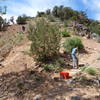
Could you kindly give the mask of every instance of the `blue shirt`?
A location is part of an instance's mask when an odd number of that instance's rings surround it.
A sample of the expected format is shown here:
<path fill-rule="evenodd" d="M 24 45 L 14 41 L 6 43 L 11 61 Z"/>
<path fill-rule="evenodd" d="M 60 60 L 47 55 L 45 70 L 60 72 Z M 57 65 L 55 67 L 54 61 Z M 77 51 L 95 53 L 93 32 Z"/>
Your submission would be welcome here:
<path fill-rule="evenodd" d="M 72 55 L 76 55 L 77 51 L 76 47 L 75 49 L 74 47 L 72 50 Z"/>

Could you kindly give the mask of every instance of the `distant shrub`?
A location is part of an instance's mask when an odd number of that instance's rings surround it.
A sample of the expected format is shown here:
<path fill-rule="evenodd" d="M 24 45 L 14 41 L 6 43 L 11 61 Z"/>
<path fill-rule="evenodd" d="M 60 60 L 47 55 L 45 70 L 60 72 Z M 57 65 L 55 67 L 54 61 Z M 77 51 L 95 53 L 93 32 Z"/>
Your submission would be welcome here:
<path fill-rule="evenodd" d="M 37 17 L 42 17 L 46 16 L 45 12 L 37 12 Z"/>
<path fill-rule="evenodd" d="M 4 20 L 0 15 L 0 31 L 5 31 L 8 25 L 6 21 L 7 20 Z"/>
<path fill-rule="evenodd" d="M 65 30 L 66 31 L 62 31 L 61 33 L 63 37 L 70 37 L 70 36 L 69 32 Z"/>
<path fill-rule="evenodd" d="M 50 22 L 55 22 L 56 21 L 54 16 L 52 15 L 48 15 L 47 17 Z"/>
<path fill-rule="evenodd" d="M 45 62 L 46 61 L 54 59 L 58 54 L 59 53 L 60 43 L 60 37 L 59 30 L 56 25 L 52 25 L 47 22 L 46 20 L 42 19 L 38 21 L 37 20 L 36 25 L 29 25 L 29 36 L 28 36 L 29 38 L 32 42 L 31 47 L 31 51 L 34 55 L 35 58 L 39 61 Z"/>
<path fill-rule="evenodd" d="M 24 16 L 19 16 L 16 21 L 18 25 L 19 24 L 26 24 L 27 18 L 27 17 L 23 15 Z"/>
<path fill-rule="evenodd" d="M 93 21 L 89 26 L 89 29 L 93 32 L 99 35 L 100 35 L 100 25 L 97 21 Z"/>
<path fill-rule="evenodd" d="M 81 40 L 80 39 L 76 37 L 72 37 L 72 38 L 67 39 L 64 44 L 64 46 L 66 50 L 66 52 L 70 53 L 72 49 L 73 48 L 78 47 L 79 50 L 84 48 L 84 47 Z"/>

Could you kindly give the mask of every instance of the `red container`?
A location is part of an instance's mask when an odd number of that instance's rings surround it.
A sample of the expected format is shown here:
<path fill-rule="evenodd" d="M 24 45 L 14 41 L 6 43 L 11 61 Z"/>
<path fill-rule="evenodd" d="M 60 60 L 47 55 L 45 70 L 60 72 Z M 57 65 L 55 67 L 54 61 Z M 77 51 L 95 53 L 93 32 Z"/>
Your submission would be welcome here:
<path fill-rule="evenodd" d="M 69 79 L 70 77 L 68 72 L 60 72 L 60 77 L 64 79 Z"/>

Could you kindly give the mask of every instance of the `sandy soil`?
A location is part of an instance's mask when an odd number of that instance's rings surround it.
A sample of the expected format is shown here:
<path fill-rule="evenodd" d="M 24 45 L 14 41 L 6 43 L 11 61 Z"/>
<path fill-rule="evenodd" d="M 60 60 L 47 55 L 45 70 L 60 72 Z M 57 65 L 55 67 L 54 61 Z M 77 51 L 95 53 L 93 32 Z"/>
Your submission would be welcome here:
<path fill-rule="evenodd" d="M 96 67 L 100 68 L 100 60 L 96 60 L 99 58 L 100 58 L 100 43 L 95 42 L 94 40 L 90 40 L 82 38 L 83 42 L 84 45 L 87 52 L 87 54 L 83 55 L 81 55 L 80 62 L 80 63 L 87 64 L 92 67 Z"/>

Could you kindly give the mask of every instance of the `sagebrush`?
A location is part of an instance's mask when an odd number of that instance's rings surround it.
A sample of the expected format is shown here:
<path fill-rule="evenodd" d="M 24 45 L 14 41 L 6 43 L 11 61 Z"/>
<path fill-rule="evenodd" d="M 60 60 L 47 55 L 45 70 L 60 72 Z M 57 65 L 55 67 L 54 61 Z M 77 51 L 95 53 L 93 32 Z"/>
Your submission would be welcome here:
<path fill-rule="evenodd" d="M 52 25 L 48 23 L 45 19 L 40 19 L 40 20 L 36 22 L 36 25 L 32 25 L 31 23 L 29 26 L 29 36 L 28 36 L 29 38 L 32 42 L 31 47 L 31 51 L 34 55 L 35 58 L 39 61 L 47 61 L 53 59 L 58 55 L 60 46 L 60 36 L 58 27 L 56 25 Z"/>

